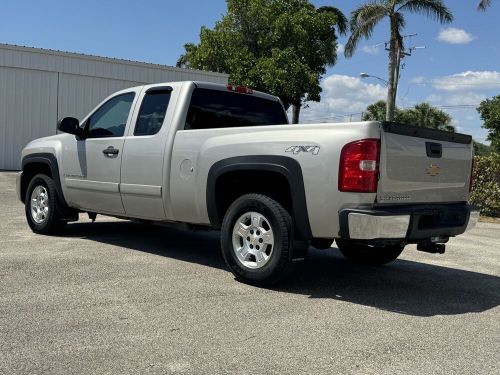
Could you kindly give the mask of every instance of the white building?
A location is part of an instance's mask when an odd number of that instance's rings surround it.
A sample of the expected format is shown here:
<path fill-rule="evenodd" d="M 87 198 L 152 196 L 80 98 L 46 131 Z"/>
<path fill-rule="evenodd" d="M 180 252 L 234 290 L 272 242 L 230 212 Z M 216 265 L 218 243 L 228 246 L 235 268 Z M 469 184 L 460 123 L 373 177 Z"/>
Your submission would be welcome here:
<path fill-rule="evenodd" d="M 41 49 L 0 44 L 0 169 L 9 170 L 20 169 L 20 157 L 22 148 L 33 139 L 56 134 L 57 120 L 67 116 L 82 118 L 109 94 L 125 88 L 149 83 L 194 80 L 222 83 L 228 83 L 228 76 L 224 74 L 201 71 L 109 58 Z"/>

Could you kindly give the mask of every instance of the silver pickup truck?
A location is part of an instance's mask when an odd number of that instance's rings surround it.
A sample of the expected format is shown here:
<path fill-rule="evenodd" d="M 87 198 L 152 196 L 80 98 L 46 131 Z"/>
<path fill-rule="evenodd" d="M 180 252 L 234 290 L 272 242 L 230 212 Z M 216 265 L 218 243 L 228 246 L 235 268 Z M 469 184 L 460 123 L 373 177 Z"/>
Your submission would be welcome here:
<path fill-rule="evenodd" d="M 198 82 L 179 82 L 136 87 L 117 92 L 106 99 L 81 121 L 67 117 L 57 124 L 61 134 L 32 141 L 22 151 L 22 171 L 17 177 L 18 198 L 24 203 L 27 221 L 34 233 L 47 234 L 62 229 L 66 223 L 78 220 L 79 213 L 86 212 L 92 219 L 98 214 L 157 223 L 179 223 L 220 229 L 222 253 L 228 266 L 239 280 L 255 284 L 270 284 L 288 275 L 296 262 L 305 258 L 309 245 L 319 248 L 329 248 L 335 239 L 342 254 L 352 262 L 379 265 L 395 260 L 409 243 L 417 243 L 419 250 L 441 254 L 449 238 L 461 234 L 476 223 L 479 215 L 467 202 L 470 191 L 473 147 L 471 136 L 391 123 L 372 122 L 289 125 L 286 113 L 279 98 L 245 88 Z"/>

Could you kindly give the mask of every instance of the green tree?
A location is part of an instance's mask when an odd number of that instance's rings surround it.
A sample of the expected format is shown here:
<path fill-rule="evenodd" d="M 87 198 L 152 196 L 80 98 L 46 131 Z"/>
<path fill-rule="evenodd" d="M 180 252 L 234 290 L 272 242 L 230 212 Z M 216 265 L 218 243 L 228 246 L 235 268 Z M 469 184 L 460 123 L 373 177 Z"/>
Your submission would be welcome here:
<path fill-rule="evenodd" d="M 488 130 L 488 140 L 491 141 L 491 149 L 497 152 L 500 152 L 500 95 L 482 101 L 477 109 L 483 122 L 482 127 Z"/>
<path fill-rule="evenodd" d="M 450 115 L 436 107 L 433 107 L 427 103 L 420 103 L 411 108 L 405 109 L 394 108 L 394 121 L 401 123 L 447 131 L 454 133 L 455 129 L 452 125 L 452 119 Z M 384 121 L 386 117 L 386 105 L 385 101 L 380 101 L 368 106 L 363 114 L 362 119 L 365 121 Z"/>
<path fill-rule="evenodd" d="M 424 15 L 432 18 L 442 23 L 449 23 L 453 20 L 453 16 L 444 4 L 442 0 L 371 0 L 358 8 L 351 13 L 351 17 L 350 24 L 351 34 L 345 48 L 345 53 L 346 57 L 351 57 L 355 51 L 360 40 L 370 38 L 376 25 L 380 23 L 383 19 L 388 18 L 390 27 L 390 35 L 388 61 L 388 86 L 386 119 L 391 122 L 394 118 L 395 104 L 399 74 L 400 62 L 404 48 L 404 42 L 402 33 L 406 23 L 405 17 L 405 13 L 412 13 Z"/>
<path fill-rule="evenodd" d="M 485 156 L 475 156 L 474 163 L 473 187 L 471 197 L 471 202 L 480 207 L 482 214 L 496 217 L 500 217 L 500 153 L 491 153 Z"/>
<path fill-rule="evenodd" d="M 327 67 L 335 64 L 337 57 L 337 34 L 347 32 L 347 19 L 337 8 L 331 7 L 317 8 L 307 0 L 227 0 L 227 13 L 215 25 L 213 29 L 202 27 L 199 44 L 185 44 L 185 52 L 178 60 L 178 66 L 229 73 L 229 80 L 232 84 L 249 86 L 257 90 L 265 91 L 280 97 L 286 108 L 293 105 L 293 123 L 298 123 L 302 103 L 309 101 L 320 101 L 321 88 L 320 80 Z"/>
<path fill-rule="evenodd" d="M 475 141 L 473 142 L 474 150 L 474 155 L 479 156 L 485 156 L 490 154 L 491 150 L 490 146 L 481 143 L 479 142 Z"/>
<path fill-rule="evenodd" d="M 424 102 L 416 105 L 412 108 L 402 111 L 402 122 L 416 125 L 421 127 L 430 128 L 451 132 L 455 132 L 455 127 L 451 125 L 452 119 L 450 115 L 438 108 L 433 107 L 429 104 Z"/>
<path fill-rule="evenodd" d="M 491 0 L 481 0 L 478 6 L 478 10 L 482 11 L 486 11 L 486 10 L 491 4 Z"/>
<path fill-rule="evenodd" d="M 362 118 L 363 121 L 386 121 L 386 114 L 387 108 L 386 101 L 380 100 L 375 103 L 369 105 L 363 113 Z M 394 115 L 394 121 L 398 122 L 402 122 L 402 117 L 400 109 L 396 107 Z"/>

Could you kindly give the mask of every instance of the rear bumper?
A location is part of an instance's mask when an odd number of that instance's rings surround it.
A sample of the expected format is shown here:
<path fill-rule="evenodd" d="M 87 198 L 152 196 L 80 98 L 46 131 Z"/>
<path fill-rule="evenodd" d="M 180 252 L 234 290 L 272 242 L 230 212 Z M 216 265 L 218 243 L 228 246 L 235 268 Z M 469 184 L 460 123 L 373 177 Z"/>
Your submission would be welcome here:
<path fill-rule="evenodd" d="M 340 235 L 342 239 L 365 240 L 403 240 L 408 243 L 416 243 L 434 237 L 451 237 L 461 234 L 475 226 L 479 218 L 479 212 L 475 207 L 468 204 L 461 203 L 459 204 L 424 204 L 418 205 L 384 206 L 364 208 L 348 208 L 341 210 L 339 214 L 340 222 Z"/>

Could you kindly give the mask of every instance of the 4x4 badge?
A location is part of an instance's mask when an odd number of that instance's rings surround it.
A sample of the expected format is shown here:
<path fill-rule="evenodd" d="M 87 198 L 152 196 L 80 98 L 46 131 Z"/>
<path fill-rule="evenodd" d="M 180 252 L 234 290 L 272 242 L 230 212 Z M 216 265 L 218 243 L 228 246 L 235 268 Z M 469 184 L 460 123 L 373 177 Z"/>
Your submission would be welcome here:
<path fill-rule="evenodd" d="M 291 146 L 285 150 L 287 151 L 285 152 L 290 152 L 296 155 L 302 152 L 305 153 L 311 153 L 314 155 L 318 155 L 320 151 L 320 146 Z"/>

